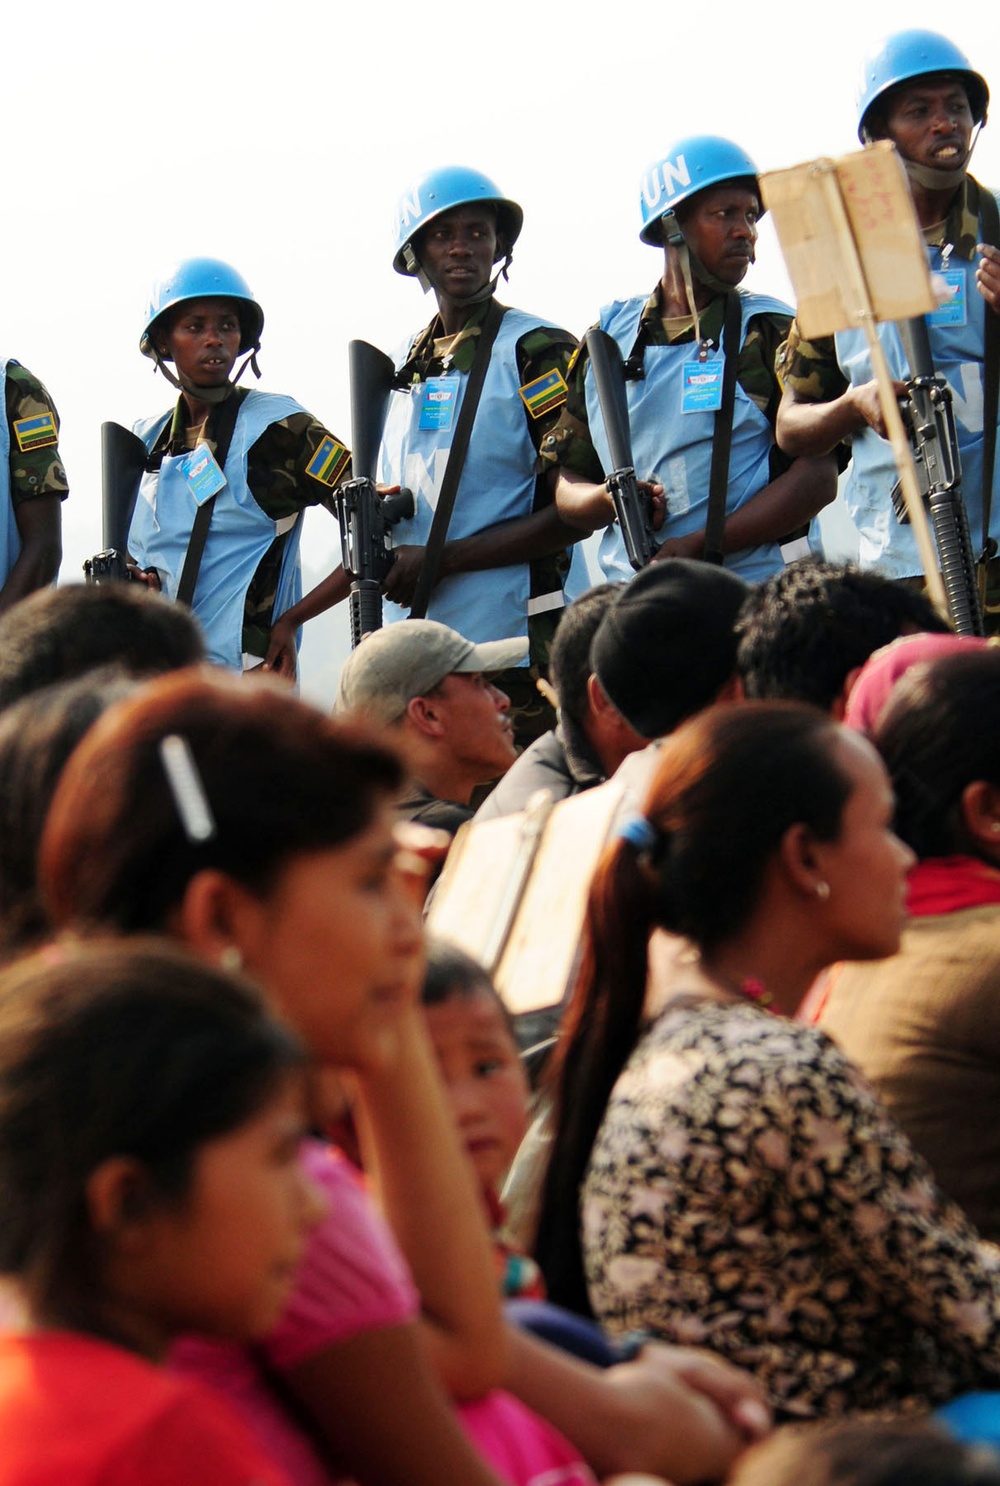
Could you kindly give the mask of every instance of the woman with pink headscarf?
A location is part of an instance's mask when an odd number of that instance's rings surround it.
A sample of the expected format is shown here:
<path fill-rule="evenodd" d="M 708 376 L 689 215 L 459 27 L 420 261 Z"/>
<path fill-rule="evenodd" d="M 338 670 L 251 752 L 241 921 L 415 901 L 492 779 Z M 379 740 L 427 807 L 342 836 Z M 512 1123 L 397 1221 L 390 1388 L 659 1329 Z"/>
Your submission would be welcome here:
<path fill-rule="evenodd" d="M 899 953 L 878 964 L 845 964 L 834 970 L 819 1023 L 870 1078 L 915 1147 L 928 1159 L 942 1188 L 962 1206 L 985 1237 L 1000 1241 L 1000 1126 L 995 1118 L 1000 1096 L 1000 650 L 978 641 L 923 635 L 886 648 L 851 700 L 856 718 L 876 719 L 873 739 L 889 769 L 897 800 L 896 831 L 919 856 L 908 882 L 908 921 Z M 908 670 L 882 705 L 876 698 L 895 666 L 930 640 L 939 649 L 949 650 Z"/>

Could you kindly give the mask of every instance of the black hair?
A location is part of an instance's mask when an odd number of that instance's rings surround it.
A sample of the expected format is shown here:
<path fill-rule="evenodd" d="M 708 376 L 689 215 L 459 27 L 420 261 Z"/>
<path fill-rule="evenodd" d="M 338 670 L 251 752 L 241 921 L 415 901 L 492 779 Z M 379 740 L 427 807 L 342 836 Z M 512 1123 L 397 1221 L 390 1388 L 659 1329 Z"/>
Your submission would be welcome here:
<path fill-rule="evenodd" d="M 105 668 L 31 693 L 0 714 L 0 831 L 0 957 L 21 951 L 47 931 L 47 920 L 37 887 L 37 849 L 51 798 L 68 757 L 89 728 L 108 706 L 133 692 L 137 683 L 116 668 Z"/>
<path fill-rule="evenodd" d="M 238 1128 L 269 1102 L 285 1073 L 303 1060 L 293 1033 L 270 1017 L 257 991 L 166 943 L 139 940 L 53 946 L 0 972 L 0 1272 L 18 1277 L 34 1307 L 88 1331 L 100 1313 L 102 1252 L 89 1220 L 85 1187 L 97 1167 L 114 1156 L 133 1157 L 147 1172 L 153 1200 L 179 1201 L 186 1192 L 201 1145 Z"/>
<path fill-rule="evenodd" d="M 95 585 L 74 584 L 38 591 L 17 604 L 0 618 L 0 710 L 29 693 L 104 666 L 116 665 L 133 676 L 149 676 L 200 663 L 206 657 L 200 628 L 190 611 L 134 583 Z"/>
<path fill-rule="evenodd" d="M 52 801 L 39 853 L 39 879 L 46 910 L 53 925 L 79 922 L 131 932 L 164 929 L 194 873 L 213 867 L 263 896 L 293 854 L 339 846 L 367 829 L 379 803 L 402 787 L 401 760 L 376 734 L 357 724 L 331 719 L 271 680 L 247 681 L 205 668 L 159 678 L 108 711 L 87 734 L 66 765 Z M 214 821 L 214 835 L 203 841 L 188 838 L 164 766 L 161 745 L 171 735 L 183 739 Z"/>
<path fill-rule="evenodd" d="M 872 653 L 908 631 L 949 632 L 949 627 L 926 598 L 903 583 L 853 567 L 805 559 L 787 566 L 749 594 L 737 623 L 737 669 L 749 698 L 805 701 L 830 711 L 852 670 L 861 667 Z"/>
<path fill-rule="evenodd" d="M 1000 788 L 1000 650 L 990 648 L 942 656 L 914 666 L 895 684 L 872 738 L 886 763 L 896 796 L 895 831 L 923 859 L 971 851 L 963 819 L 962 795 L 967 785 L 981 780 Z"/>
<path fill-rule="evenodd" d="M 444 940 L 431 938 L 426 942 L 427 962 L 421 997 L 423 1006 L 441 1005 L 456 999 L 467 1000 L 485 994 L 497 1007 L 516 1047 L 517 1039 L 512 1018 L 487 971 L 478 961 L 456 946 Z"/>
<path fill-rule="evenodd" d="M 746 1453 L 728 1478 L 729 1486 L 1000 1486 L 1000 1458 L 994 1449 L 958 1441 L 939 1425 L 911 1419 L 898 1421 L 848 1420 L 781 1429 Z"/>
<path fill-rule="evenodd" d="M 587 713 L 587 683 L 591 674 L 590 651 L 593 638 L 604 615 L 623 588 L 624 584 L 617 582 L 596 585 L 578 598 L 563 611 L 550 647 L 549 666 L 550 679 L 557 695 L 561 720 L 577 730 L 582 730 Z"/>

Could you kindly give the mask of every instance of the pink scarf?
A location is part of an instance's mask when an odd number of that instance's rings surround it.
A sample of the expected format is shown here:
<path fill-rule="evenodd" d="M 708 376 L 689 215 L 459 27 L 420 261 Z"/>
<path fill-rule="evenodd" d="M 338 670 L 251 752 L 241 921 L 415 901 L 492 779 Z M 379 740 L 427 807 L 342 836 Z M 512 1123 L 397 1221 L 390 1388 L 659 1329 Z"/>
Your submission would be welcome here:
<path fill-rule="evenodd" d="M 909 876 L 907 884 L 907 912 L 914 917 L 945 914 L 983 905 L 1000 903 L 1000 871 L 988 865 L 980 859 L 968 856 L 957 855 L 943 858 L 930 858 L 918 863 Z"/>

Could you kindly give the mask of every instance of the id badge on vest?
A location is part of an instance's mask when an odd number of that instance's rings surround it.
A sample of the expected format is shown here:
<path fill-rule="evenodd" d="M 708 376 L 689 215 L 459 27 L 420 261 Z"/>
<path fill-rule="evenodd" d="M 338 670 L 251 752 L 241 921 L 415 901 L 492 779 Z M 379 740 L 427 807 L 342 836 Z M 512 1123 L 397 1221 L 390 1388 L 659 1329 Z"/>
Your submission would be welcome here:
<path fill-rule="evenodd" d="M 457 402 L 460 380 L 457 376 L 430 377 L 422 386 L 419 420 L 419 430 L 424 431 L 449 431 L 452 426 Z"/>
<path fill-rule="evenodd" d="M 681 413 L 717 412 L 722 406 L 724 360 L 720 357 L 710 357 L 689 362 L 683 367 L 683 378 L 681 408 Z"/>
<path fill-rule="evenodd" d="M 947 291 L 947 298 L 932 312 L 926 316 L 928 325 L 939 327 L 963 327 L 967 324 L 966 277 L 962 269 L 949 269 L 941 268 L 934 273 L 935 287 L 940 280 Z"/>
<path fill-rule="evenodd" d="M 208 446 L 203 442 L 197 445 L 195 449 L 177 457 L 176 466 L 195 501 L 199 506 L 222 489 L 226 482 L 225 475 Z"/>

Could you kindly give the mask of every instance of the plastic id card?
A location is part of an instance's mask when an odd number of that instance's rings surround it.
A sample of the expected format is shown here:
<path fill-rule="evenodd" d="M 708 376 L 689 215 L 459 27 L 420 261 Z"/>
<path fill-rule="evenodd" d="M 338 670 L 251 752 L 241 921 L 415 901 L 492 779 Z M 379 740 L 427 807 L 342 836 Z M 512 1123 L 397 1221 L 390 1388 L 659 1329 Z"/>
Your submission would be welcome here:
<path fill-rule="evenodd" d="M 721 408 L 724 364 L 723 358 L 710 358 L 703 361 L 693 361 L 685 365 L 683 372 L 683 384 L 681 413 L 714 412 Z"/>
<path fill-rule="evenodd" d="M 199 443 L 195 449 L 177 458 L 177 465 L 187 485 L 197 504 L 201 505 L 220 490 L 226 483 L 225 475 L 206 443 Z"/>
<path fill-rule="evenodd" d="M 432 377 L 424 384 L 420 406 L 419 429 L 424 431 L 433 430 L 450 431 L 453 422 L 460 382 L 457 377 Z"/>

